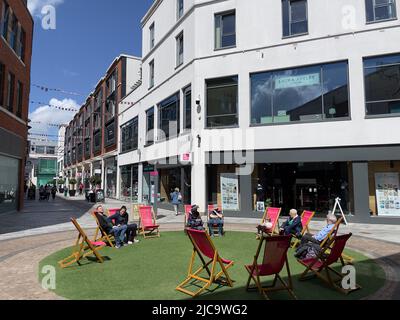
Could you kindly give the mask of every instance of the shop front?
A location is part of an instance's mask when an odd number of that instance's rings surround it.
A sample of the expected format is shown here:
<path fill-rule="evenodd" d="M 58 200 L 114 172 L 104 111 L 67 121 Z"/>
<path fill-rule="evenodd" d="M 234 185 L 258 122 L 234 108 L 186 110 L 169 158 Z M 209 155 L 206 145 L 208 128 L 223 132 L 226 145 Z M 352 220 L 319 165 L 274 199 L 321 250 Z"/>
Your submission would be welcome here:
<path fill-rule="evenodd" d="M 18 199 L 19 181 L 18 183 L 19 176 L 19 172 L 20 160 L 13 158 L 0 155 L 0 212 L 1 213 L 12 211 L 17 209 Z"/>
<path fill-rule="evenodd" d="M 138 203 L 138 189 L 139 191 L 138 184 L 138 165 L 128 165 L 126 166 L 121 166 L 120 169 L 120 200 L 121 200 L 133 203 Z"/>
<path fill-rule="evenodd" d="M 112 158 L 105 159 L 104 163 L 105 169 L 105 184 L 106 197 L 109 198 L 116 199 L 117 195 L 117 157 L 110 157 Z"/>

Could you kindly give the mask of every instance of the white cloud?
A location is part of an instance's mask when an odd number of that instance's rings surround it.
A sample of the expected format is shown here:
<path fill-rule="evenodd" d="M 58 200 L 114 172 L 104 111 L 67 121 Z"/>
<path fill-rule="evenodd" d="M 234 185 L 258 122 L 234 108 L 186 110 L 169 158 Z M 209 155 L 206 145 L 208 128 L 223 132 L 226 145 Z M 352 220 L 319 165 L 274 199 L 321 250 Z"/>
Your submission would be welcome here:
<path fill-rule="evenodd" d="M 65 1 L 63 0 L 28 0 L 28 8 L 32 16 L 39 16 L 41 15 L 41 11 L 44 6 L 49 5 L 56 6 L 61 4 Z"/>
<path fill-rule="evenodd" d="M 76 101 L 72 99 L 68 99 L 60 100 L 54 98 L 49 101 L 49 105 L 39 107 L 34 112 L 30 113 L 29 118 L 31 121 L 30 125 L 32 128 L 29 132 L 44 134 L 50 134 L 57 130 L 58 132 L 58 128 L 52 127 L 47 125 L 48 123 L 53 124 L 68 124 L 73 118 L 76 113 L 68 111 L 64 111 L 48 106 L 50 105 L 65 108 L 73 108 L 78 110 L 80 107 Z M 40 124 L 34 123 L 36 122 L 40 122 Z"/>

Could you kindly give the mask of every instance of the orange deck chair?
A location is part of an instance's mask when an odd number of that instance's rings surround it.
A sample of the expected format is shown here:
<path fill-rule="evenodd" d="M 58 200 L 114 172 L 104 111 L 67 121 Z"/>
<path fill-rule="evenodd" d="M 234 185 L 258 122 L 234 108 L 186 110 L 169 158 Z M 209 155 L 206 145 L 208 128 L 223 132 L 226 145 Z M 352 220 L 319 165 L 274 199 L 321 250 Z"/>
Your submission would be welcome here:
<path fill-rule="evenodd" d="M 305 210 L 302 215 L 301 218 L 302 225 L 303 229 L 302 229 L 301 234 L 303 237 L 306 233 L 310 233 L 309 226 L 310 223 L 315 214 L 315 212 Z M 292 248 L 296 248 L 299 244 L 300 243 L 300 239 L 295 237 L 293 242 L 292 243 Z"/>
<path fill-rule="evenodd" d="M 362 288 L 356 284 L 354 288 L 346 290 L 342 287 L 341 283 L 343 279 L 344 275 L 334 270 L 331 266 L 340 260 L 343 266 L 344 264 L 342 257 L 343 252 L 345 248 L 347 242 L 352 235 L 351 233 L 344 235 L 336 236 L 334 237 L 332 246 L 328 246 L 324 248 L 316 258 L 310 258 L 301 260 L 299 259 L 297 261 L 306 267 L 306 269 L 300 277 L 299 280 L 303 281 L 309 279 L 308 273 L 312 271 L 312 276 L 316 276 L 329 285 L 340 292 L 347 294 L 351 292 Z M 336 279 L 332 278 L 336 275 Z M 322 275 L 325 273 L 326 277 Z"/>
<path fill-rule="evenodd" d="M 226 285 L 233 288 L 233 281 L 230 277 L 227 270 L 234 265 L 233 261 L 221 258 L 210 237 L 206 231 L 201 231 L 188 228 L 187 230 L 187 234 L 193 246 L 193 251 L 191 256 L 187 278 L 175 288 L 179 291 L 194 297 L 199 295 L 214 283 L 221 285 Z M 188 290 L 185 287 L 193 281 L 203 283 L 198 290 L 194 292 Z M 200 258 L 202 266 L 193 272 L 196 255 Z M 208 277 L 201 276 L 202 271 L 206 271 Z M 218 266 L 220 267 L 221 271 L 217 273 Z M 211 269 L 209 268 L 211 264 Z"/>
<path fill-rule="evenodd" d="M 94 237 L 95 241 L 102 241 L 107 243 L 110 247 L 114 247 L 114 243 L 113 243 L 115 240 L 114 235 L 110 234 L 107 234 L 104 229 L 103 229 L 99 220 L 98 213 L 96 212 L 92 212 L 92 215 L 96 222 L 97 226 Z"/>
<path fill-rule="evenodd" d="M 260 242 L 252 265 L 246 265 L 245 267 L 249 274 L 248 281 L 246 287 L 246 291 L 257 290 L 268 300 L 269 298 L 267 293 L 272 291 L 287 290 L 292 297 L 296 299 L 293 288 L 290 270 L 287 256 L 287 252 L 291 243 L 291 235 L 287 236 L 265 237 L 264 236 Z M 260 277 L 274 276 L 273 282 L 271 286 L 262 286 Z M 288 285 L 279 275 L 286 264 L 288 279 Z M 263 256 L 262 257 L 262 261 L 259 263 L 260 254 L 264 243 L 265 243 Z M 278 287 L 276 285 L 277 280 L 281 281 L 282 286 Z M 255 286 L 251 287 L 250 284 L 253 279 Z"/>
<path fill-rule="evenodd" d="M 79 224 L 76 219 L 72 218 L 71 221 L 77 230 L 78 232 L 78 237 L 74 246 L 72 254 L 64 260 L 58 262 L 61 268 L 66 268 L 71 265 L 75 263 L 81 266 L 80 260 L 89 256 L 94 255 L 96 259 L 99 263 L 104 263 L 104 258 L 100 255 L 98 251 L 107 245 L 103 241 L 94 242 L 90 241 L 88 237 L 82 228 Z"/>
<path fill-rule="evenodd" d="M 268 207 L 265 212 L 261 223 L 262 225 L 267 219 L 271 219 L 270 220 L 273 225 L 272 227 L 266 234 L 271 236 L 274 235 L 279 235 L 279 219 L 281 212 L 281 208 Z"/>
<path fill-rule="evenodd" d="M 139 232 L 145 239 L 148 238 L 153 238 L 160 237 L 159 225 L 157 224 L 156 219 L 153 213 L 153 208 L 150 206 L 140 206 L 139 209 Z"/>

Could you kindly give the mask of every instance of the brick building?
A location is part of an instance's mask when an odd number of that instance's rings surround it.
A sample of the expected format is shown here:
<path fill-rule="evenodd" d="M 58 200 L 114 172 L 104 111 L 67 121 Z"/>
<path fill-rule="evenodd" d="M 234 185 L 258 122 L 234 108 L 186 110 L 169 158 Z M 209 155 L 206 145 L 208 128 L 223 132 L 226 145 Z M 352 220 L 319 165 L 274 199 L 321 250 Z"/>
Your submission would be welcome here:
<path fill-rule="evenodd" d="M 33 29 L 33 19 L 28 9 L 26 0 L 0 0 L 0 212 L 20 210 L 23 204 L 24 171 L 27 152 L 27 141 L 30 83 Z"/>

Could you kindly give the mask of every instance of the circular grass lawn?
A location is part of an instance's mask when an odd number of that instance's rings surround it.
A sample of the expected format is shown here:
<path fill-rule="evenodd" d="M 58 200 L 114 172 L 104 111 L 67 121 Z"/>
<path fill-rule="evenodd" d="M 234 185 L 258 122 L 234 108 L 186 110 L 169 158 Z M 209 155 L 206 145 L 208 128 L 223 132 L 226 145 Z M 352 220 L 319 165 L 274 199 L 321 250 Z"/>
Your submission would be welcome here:
<path fill-rule="evenodd" d="M 56 288 L 55 293 L 66 298 L 76 300 L 101 300 L 105 299 L 128 300 L 168 300 L 187 299 L 191 297 L 175 290 L 176 286 L 185 279 L 192 251 L 191 243 L 187 236 L 182 232 L 163 232 L 160 238 L 143 240 L 139 243 L 119 249 L 105 248 L 99 252 L 108 260 L 101 264 L 91 259 L 84 259 L 81 266 L 75 264 L 66 269 L 60 269 L 57 262 L 69 256 L 72 248 L 68 248 L 53 254 L 40 262 L 40 271 L 43 266 L 50 265 L 56 267 Z M 251 264 L 259 243 L 255 238 L 255 234 L 240 232 L 227 232 L 225 237 L 212 239 L 222 258 L 234 260 L 235 265 L 229 269 L 229 273 L 234 281 L 234 288 L 213 285 L 199 297 L 200 299 L 231 300 L 239 299 L 243 300 L 264 299 L 256 292 L 246 292 L 245 287 L 248 278 L 248 274 L 244 267 L 245 264 Z M 361 254 L 350 250 L 345 252 L 355 258 L 355 266 L 357 274 L 357 282 L 363 288 L 348 295 L 344 295 L 329 287 L 317 278 L 305 281 L 298 281 L 299 275 L 306 269 L 293 258 L 293 250 L 290 250 L 288 255 L 295 293 L 298 299 L 359 299 L 370 295 L 382 287 L 385 282 L 385 272 L 378 264 Z M 271 299 L 283 300 L 290 299 L 290 295 L 285 291 L 270 293 Z M 282 278 L 286 279 L 286 267 L 281 274 Z M 341 266 L 338 262 L 337 270 L 341 271 Z M 192 286 L 193 292 L 198 287 Z M 40 282 L 43 275 L 39 274 Z"/>

